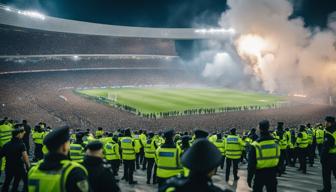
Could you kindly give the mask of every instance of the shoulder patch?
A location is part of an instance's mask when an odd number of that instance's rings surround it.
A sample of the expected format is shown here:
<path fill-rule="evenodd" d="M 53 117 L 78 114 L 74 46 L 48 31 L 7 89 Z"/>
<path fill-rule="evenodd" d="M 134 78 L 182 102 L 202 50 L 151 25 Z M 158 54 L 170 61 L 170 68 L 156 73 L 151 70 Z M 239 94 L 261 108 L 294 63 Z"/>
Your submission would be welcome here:
<path fill-rule="evenodd" d="M 87 180 L 83 180 L 76 183 L 76 184 L 80 191 L 83 192 L 88 192 L 89 190 L 89 186 Z"/>

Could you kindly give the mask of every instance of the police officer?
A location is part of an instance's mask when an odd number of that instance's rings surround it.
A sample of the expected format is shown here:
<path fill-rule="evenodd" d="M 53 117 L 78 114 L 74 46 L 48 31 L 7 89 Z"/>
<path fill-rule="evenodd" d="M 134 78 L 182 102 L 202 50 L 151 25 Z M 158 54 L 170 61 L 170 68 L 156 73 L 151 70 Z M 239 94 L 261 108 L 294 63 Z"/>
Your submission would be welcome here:
<path fill-rule="evenodd" d="M 336 130 L 335 117 L 329 116 L 328 115 L 325 119 L 325 125 L 326 127 L 325 132 L 325 136 L 321 152 L 322 175 L 323 179 L 323 189 L 317 191 L 321 192 L 330 192 L 331 190 L 331 174 L 336 171 Z"/>
<path fill-rule="evenodd" d="M 102 127 L 98 127 L 98 130 L 96 130 L 95 135 L 96 138 L 99 139 L 103 137 L 104 133 L 103 128 Z"/>
<path fill-rule="evenodd" d="M 237 174 L 238 172 L 238 165 L 241 158 L 242 152 L 242 150 L 245 145 L 241 138 L 237 135 L 236 134 L 236 130 L 237 129 L 233 128 L 230 130 L 230 134 L 227 137 L 225 141 L 225 146 L 226 154 L 225 152 L 226 158 L 226 177 L 225 179 L 228 183 L 229 179 L 231 165 L 233 165 L 233 171 L 234 179 L 236 182 L 239 178 Z"/>
<path fill-rule="evenodd" d="M 279 163 L 279 167 L 278 165 L 279 170 L 278 171 L 280 177 L 282 173 L 283 174 L 284 174 L 286 169 L 286 165 L 285 163 L 286 157 L 287 141 L 283 127 L 284 123 L 282 122 L 278 122 L 277 125 L 277 129 L 274 133 L 274 137 L 278 143 L 280 147 L 281 151 Z"/>
<path fill-rule="evenodd" d="M 67 156 L 69 152 L 70 146 L 69 138 L 70 139 L 69 127 L 62 127 L 60 128 L 56 128 L 45 137 L 44 142 L 49 151 L 42 161 L 38 162 L 38 164 L 30 169 L 28 176 L 29 191 L 43 192 L 45 191 L 56 192 L 60 191 L 73 192 L 85 192 L 89 191 L 87 176 L 87 172 L 85 168 L 81 165 L 75 162 L 68 160 Z"/>
<path fill-rule="evenodd" d="M 136 169 L 140 169 L 140 154 L 141 148 L 143 148 L 142 144 L 141 143 L 140 137 L 137 131 L 135 131 L 134 134 L 133 140 L 135 144 L 136 161 Z"/>
<path fill-rule="evenodd" d="M 145 149 L 144 149 L 146 161 L 147 163 L 147 184 L 150 184 L 151 177 L 153 179 L 153 184 L 156 184 L 156 171 L 155 158 L 155 154 L 156 150 L 158 147 L 154 139 L 153 140 L 154 133 L 150 132 L 148 135 L 148 139 L 145 145 Z M 152 171 L 153 169 L 154 167 L 154 171 Z M 153 175 L 153 177 L 151 176 Z"/>
<path fill-rule="evenodd" d="M 313 167 L 315 155 L 315 150 L 314 145 L 317 145 L 314 142 L 314 136 L 315 138 L 314 132 L 312 128 L 310 123 L 309 122 L 306 126 L 306 131 L 308 138 L 308 139 L 307 156 L 309 161 L 310 167 Z"/>
<path fill-rule="evenodd" d="M 87 170 L 88 172 L 88 178 L 90 189 L 90 191 L 96 192 L 107 191 L 111 191 L 116 192 L 120 191 L 120 190 L 114 178 L 114 176 L 111 169 L 111 166 L 103 161 L 103 144 L 99 141 L 94 141 L 90 143 L 89 143 L 86 148 L 86 155 L 85 155 L 83 164 Z"/>
<path fill-rule="evenodd" d="M 39 125 L 36 125 L 33 133 L 32 136 L 35 145 L 34 154 L 34 161 L 37 161 L 43 158 L 43 154 L 42 150 L 43 146 L 44 133 L 43 128 Z"/>
<path fill-rule="evenodd" d="M 30 140 L 31 132 L 31 128 L 28 124 L 27 120 L 23 120 L 22 123 L 22 125 L 24 129 L 25 133 L 23 139 L 24 144 L 25 144 L 28 155 L 30 154 Z"/>
<path fill-rule="evenodd" d="M 320 156 L 321 156 L 322 148 L 324 140 L 324 136 L 325 134 L 323 128 L 323 126 L 322 125 L 318 125 L 318 127 L 316 131 L 316 139 L 317 147 L 319 155 Z"/>
<path fill-rule="evenodd" d="M 120 140 L 120 144 L 122 152 L 122 159 L 124 163 L 124 175 L 122 179 L 124 179 L 130 183 L 128 184 L 137 184 L 137 181 L 134 181 L 133 178 L 133 174 L 135 170 L 135 161 L 136 157 L 135 150 L 135 144 L 132 137 L 131 138 L 131 133 L 130 129 L 126 129 L 124 133 L 124 137 Z"/>
<path fill-rule="evenodd" d="M 219 134 L 218 132 L 216 141 L 214 141 L 214 144 L 221 153 L 222 155 L 222 159 L 220 163 L 220 168 L 222 169 L 224 168 L 225 154 L 225 142 L 222 138 L 222 134 L 220 132 Z"/>
<path fill-rule="evenodd" d="M 220 151 L 211 143 L 206 139 L 198 139 L 192 146 L 182 157 L 182 165 L 190 169 L 190 173 L 188 177 L 174 177 L 168 180 L 164 186 L 159 189 L 159 191 L 167 191 L 171 192 L 176 191 L 176 192 L 193 191 L 198 191 L 219 192 L 223 191 L 218 187 L 213 184 L 211 177 L 215 174 L 215 170 L 219 165 L 222 159 L 222 155 Z M 229 192 L 229 189 L 224 191 Z"/>
<path fill-rule="evenodd" d="M 174 130 L 169 130 L 164 133 L 165 143 L 159 147 L 156 151 L 157 176 L 157 180 L 159 185 L 159 188 L 163 185 L 168 178 L 178 175 L 183 173 L 183 169 L 180 160 L 181 162 L 180 156 L 181 158 L 181 149 L 175 145 L 174 141 L 173 143 Z"/>
<path fill-rule="evenodd" d="M 306 163 L 307 152 L 308 144 L 308 135 L 305 130 L 305 126 L 304 125 L 300 125 L 299 133 L 298 134 L 296 139 L 297 149 L 297 153 L 299 160 L 300 166 L 298 170 L 298 171 L 302 171 L 305 175 L 306 173 L 307 168 Z"/>
<path fill-rule="evenodd" d="M 120 154 L 119 149 L 118 138 L 116 137 L 111 134 L 108 136 L 113 137 L 111 141 L 104 144 L 104 152 L 105 158 L 110 165 L 111 165 L 113 172 L 114 176 L 117 176 L 118 174 L 120 163 Z"/>
<path fill-rule="evenodd" d="M 262 192 L 265 185 L 267 192 L 277 192 L 277 182 L 276 175 L 278 170 L 278 166 L 280 154 L 280 147 L 269 133 L 269 129 L 270 125 L 268 120 L 264 120 L 259 123 L 260 138 L 253 142 L 251 150 L 249 154 L 248 161 L 248 176 L 247 181 L 249 187 L 252 187 L 252 180 L 254 176 L 253 192 Z"/>
<path fill-rule="evenodd" d="M 3 187 L 2 186 L 2 191 L 8 191 L 10 183 L 14 178 L 14 182 L 12 186 L 12 191 L 17 191 L 20 180 L 23 180 L 24 186 L 24 191 L 28 191 L 27 171 L 30 166 L 29 159 L 26 148 L 24 144 L 22 139 L 25 133 L 23 126 L 17 126 L 12 132 L 12 139 L 4 145 L 0 152 L 0 158 L 4 157 L 4 155 L 6 159 L 5 174 L 6 175 Z"/>
<path fill-rule="evenodd" d="M 85 134 L 81 132 L 77 132 L 79 133 L 76 133 L 76 138 L 75 142 L 70 144 L 70 158 L 71 160 L 76 162 L 81 163 L 83 162 L 84 154 L 84 145 L 82 139 L 84 135 Z"/>

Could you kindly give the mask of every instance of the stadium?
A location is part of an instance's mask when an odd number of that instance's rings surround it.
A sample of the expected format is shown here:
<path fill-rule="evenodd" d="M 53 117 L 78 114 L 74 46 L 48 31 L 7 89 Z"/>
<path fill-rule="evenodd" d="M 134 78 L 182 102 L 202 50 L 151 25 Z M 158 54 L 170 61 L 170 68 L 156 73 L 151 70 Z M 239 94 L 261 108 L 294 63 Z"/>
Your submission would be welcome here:
<path fill-rule="evenodd" d="M 240 135 L 253 128 L 258 128 L 258 123 L 264 119 L 269 120 L 274 131 L 278 122 L 285 122 L 285 128 L 297 128 L 299 125 L 309 123 L 313 125 L 323 122 L 326 115 L 336 115 L 334 88 L 335 82 L 326 71 L 330 66 L 320 67 L 323 73 L 309 76 L 302 75 L 299 80 L 294 78 L 297 74 L 284 74 L 272 82 L 268 79 L 281 69 L 269 69 L 270 75 L 266 75 L 263 59 L 276 58 L 280 56 L 266 49 L 260 56 L 258 50 L 267 48 L 254 46 L 264 40 L 252 39 L 252 52 L 247 39 L 242 45 L 235 29 L 230 27 L 199 28 L 160 28 L 114 25 L 80 21 L 49 16 L 36 12 L 23 10 L 0 4 L 0 117 L 6 117 L 18 121 L 26 119 L 33 124 L 42 122 L 53 128 L 66 125 L 75 130 L 90 130 L 94 133 L 101 126 L 107 133 L 128 128 L 135 131 L 143 130 L 160 133 L 170 129 L 180 132 L 192 132 L 197 129 L 205 130 L 210 133 L 227 133 L 234 127 Z M 227 53 L 216 54 L 213 61 L 205 61 L 201 52 L 195 53 L 201 55 L 197 60 L 207 67 L 193 66 L 183 56 L 185 50 L 180 49 L 179 44 L 185 41 L 206 42 L 206 49 L 210 49 L 211 42 L 221 42 Z M 280 191 L 292 191 L 293 184 L 298 183 L 294 191 L 311 191 L 305 186 L 306 182 L 314 188 L 321 186 L 318 181 L 321 167 L 314 167 L 312 175 L 304 176 L 303 182 L 298 178 L 291 180 L 285 177 L 280 179 Z M 247 66 L 242 68 L 243 74 L 235 72 L 240 69 L 230 68 L 217 76 L 215 72 L 220 69 L 211 69 L 221 62 L 231 63 L 226 54 L 230 54 L 230 59 L 239 61 Z M 226 185 L 220 172 L 213 181 L 221 187 L 239 191 L 250 191 L 240 178 L 239 184 Z M 121 181 L 120 186 L 126 191 L 156 191 L 156 186 L 144 186 L 130 187 Z M 334 63 L 335 47 L 329 54 L 322 55 L 328 63 Z M 145 174 L 139 170 L 135 177 L 144 182 Z M 246 178 L 246 166 L 238 172 L 242 178 Z M 323 84 L 317 79 L 321 76 L 328 78 L 328 83 Z M 313 72 L 302 68 L 303 73 Z M 294 171 L 290 169 L 290 175 L 295 175 Z M 303 85 L 297 86 L 303 78 Z M 285 84 L 276 84 L 277 80 Z M 329 72 L 335 72 L 333 67 Z"/>

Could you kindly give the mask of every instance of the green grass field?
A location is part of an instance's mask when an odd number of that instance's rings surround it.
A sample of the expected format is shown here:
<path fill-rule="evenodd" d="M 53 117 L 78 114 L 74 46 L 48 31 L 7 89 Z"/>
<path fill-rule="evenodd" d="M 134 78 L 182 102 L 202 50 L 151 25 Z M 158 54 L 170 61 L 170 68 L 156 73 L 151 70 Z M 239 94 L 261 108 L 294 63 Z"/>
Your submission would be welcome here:
<path fill-rule="evenodd" d="M 116 103 L 123 104 L 136 108 L 137 112 L 146 113 L 155 113 L 173 111 L 181 111 L 189 109 L 202 108 L 218 108 L 225 107 L 248 106 L 265 106 L 275 104 L 285 99 L 283 97 L 261 93 L 245 92 L 230 89 L 208 88 L 109 88 L 105 89 L 76 90 L 78 93 L 92 97 L 111 99 L 111 100 L 116 97 Z"/>

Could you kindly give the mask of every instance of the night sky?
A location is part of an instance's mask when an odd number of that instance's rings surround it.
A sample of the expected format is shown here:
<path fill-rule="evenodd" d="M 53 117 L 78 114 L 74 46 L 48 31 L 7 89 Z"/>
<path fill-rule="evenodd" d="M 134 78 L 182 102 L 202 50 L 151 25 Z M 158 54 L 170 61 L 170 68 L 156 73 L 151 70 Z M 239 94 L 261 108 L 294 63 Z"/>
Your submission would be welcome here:
<path fill-rule="evenodd" d="M 0 2 L 21 9 L 30 9 L 37 10 L 47 15 L 57 17 L 92 22 L 119 25 L 137 26 L 158 27 L 190 27 L 204 24 L 213 26 L 217 26 L 217 20 L 221 13 L 229 8 L 226 4 L 226 0 L 0 0 Z M 294 18 L 300 16 L 304 18 L 306 26 L 314 27 L 316 26 L 325 27 L 328 15 L 336 10 L 336 0 L 292 0 L 295 10 L 292 16 Z"/>

